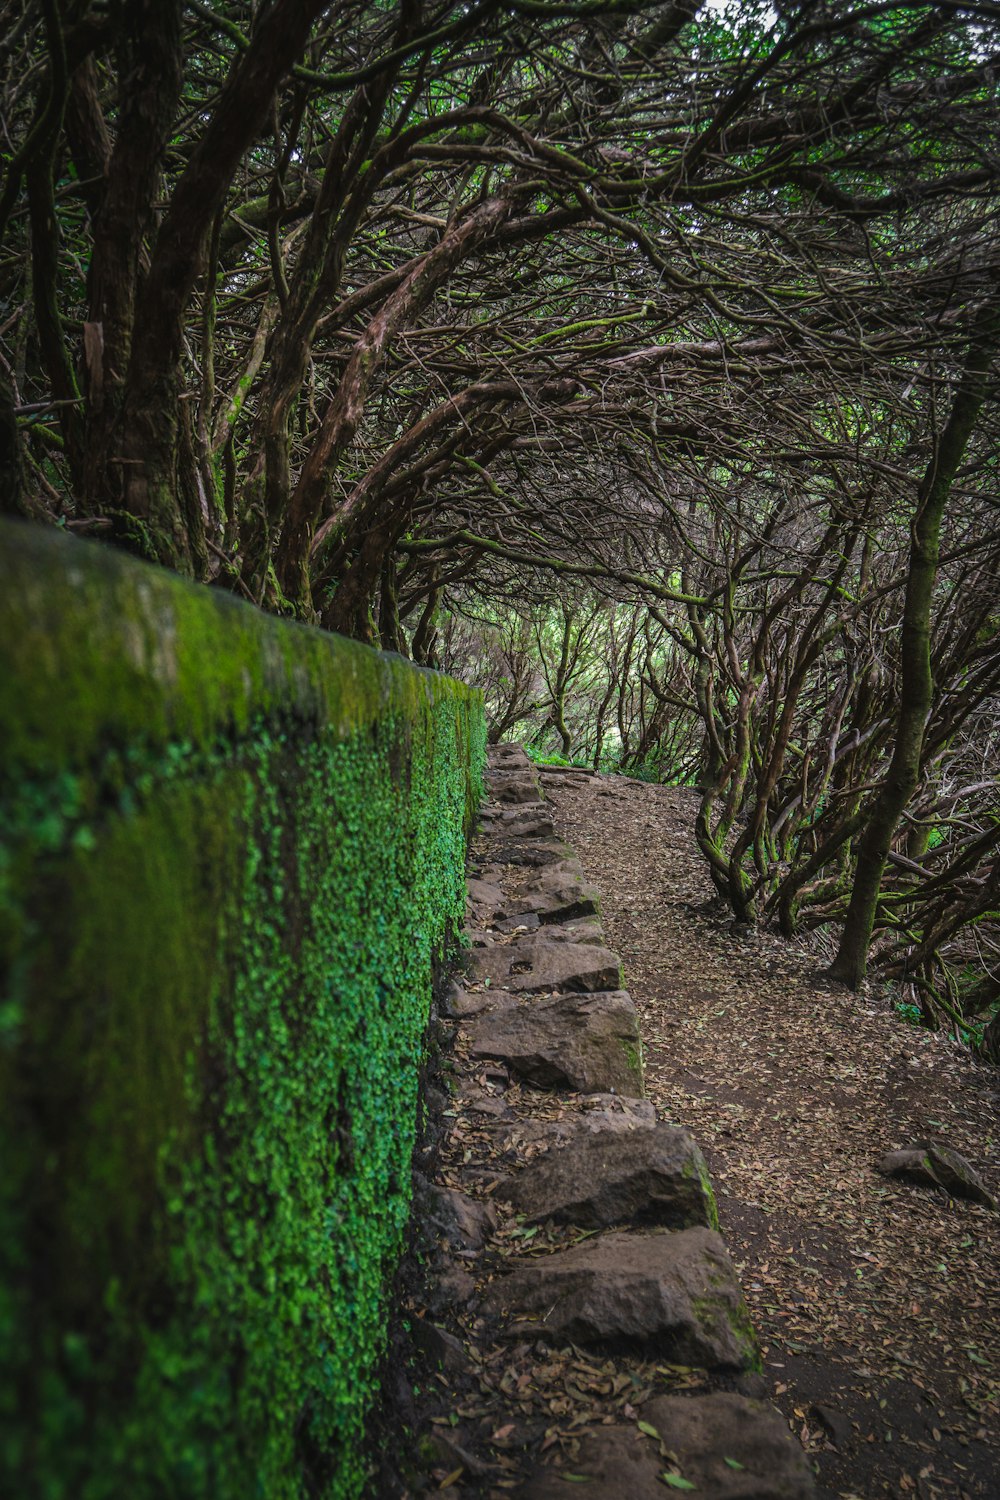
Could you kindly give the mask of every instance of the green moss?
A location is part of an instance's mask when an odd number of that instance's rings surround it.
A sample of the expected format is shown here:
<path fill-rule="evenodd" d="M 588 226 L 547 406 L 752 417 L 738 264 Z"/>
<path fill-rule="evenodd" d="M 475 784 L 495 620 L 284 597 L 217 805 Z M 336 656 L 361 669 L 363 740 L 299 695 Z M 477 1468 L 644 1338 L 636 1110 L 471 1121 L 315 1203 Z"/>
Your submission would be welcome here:
<path fill-rule="evenodd" d="M 464 910 L 464 839 L 480 785 L 485 732 L 477 698 L 456 684 L 331 637 L 273 621 L 146 568 L 68 543 L 54 550 L 11 528 L 2 596 L 9 623 L 0 670 L 0 726 L 16 748 L 0 782 L 0 1139 L 5 1171 L 0 1181 L 0 1467 L 11 1493 L 54 1500 L 160 1496 L 355 1496 L 363 1481 L 360 1439 L 384 1339 L 384 1295 L 403 1241 L 421 1059 L 434 962 Z M 40 681 L 22 680 L 26 722 L 8 685 L 24 638 Z M 41 570 L 24 587 L 25 555 Z"/>
<path fill-rule="evenodd" d="M 621 1045 L 629 1068 L 634 1074 L 641 1087 L 643 1083 L 643 1068 L 641 1043 L 637 1045 L 624 1040 Z"/>
<path fill-rule="evenodd" d="M 735 1309 L 724 1294 L 717 1297 L 709 1295 L 701 1298 L 692 1298 L 692 1305 L 696 1318 L 709 1336 L 717 1326 L 720 1316 L 728 1322 L 734 1334 L 741 1356 L 741 1367 L 746 1370 L 761 1373 L 763 1368 L 760 1349 L 747 1305 L 742 1299 Z"/>
<path fill-rule="evenodd" d="M 720 1228 L 717 1203 L 707 1166 L 699 1149 L 695 1146 L 690 1157 L 682 1166 L 682 1176 L 686 1179 L 698 1181 L 709 1227 L 718 1232 Z"/>

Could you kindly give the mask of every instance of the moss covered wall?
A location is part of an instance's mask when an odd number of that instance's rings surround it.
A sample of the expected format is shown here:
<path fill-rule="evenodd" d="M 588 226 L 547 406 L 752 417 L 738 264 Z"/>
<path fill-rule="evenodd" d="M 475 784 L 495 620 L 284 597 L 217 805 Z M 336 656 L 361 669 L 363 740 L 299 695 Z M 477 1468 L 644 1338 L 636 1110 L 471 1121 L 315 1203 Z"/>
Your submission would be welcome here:
<path fill-rule="evenodd" d="M 478 789 L 484 734 L 479 698 L 457 683 L 333 636 L 272 620 L 225 596 L 80 542 L 9 523 L 0 527 L 0 1156 L 0 1491 L 57 1500 L 354 1496 L 363 1478 L 359 1441 L 383 1345 L 384 1296 L 405 1228 L 421 1054 L 435 958 L 464 908 L 464 835 Z"/>

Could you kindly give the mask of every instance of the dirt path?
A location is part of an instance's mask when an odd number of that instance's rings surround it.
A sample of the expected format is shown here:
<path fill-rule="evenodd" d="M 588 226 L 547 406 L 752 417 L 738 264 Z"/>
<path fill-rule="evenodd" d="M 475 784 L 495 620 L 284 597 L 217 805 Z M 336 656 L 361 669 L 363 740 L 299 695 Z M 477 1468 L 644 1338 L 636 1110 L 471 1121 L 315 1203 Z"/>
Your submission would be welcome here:
<path fill-rule="evenodd" d="M 1000 1487 L 1000 1215 L 877 1175 L 873 1166 L 883 1152 L 930 1133 L 970 1157 L 994 1193 L 1000 1189 L 1000 1078 L 942 1038 L 920 1031 L 869 999 L 822 986 L 814 957 L 770 936 L 735 937 L 711 908 L 711 888 L 692 838 L 692 794 L 618 778 L 545 777 L 559 832 L 574 844 L 591 880 L 601 889 L 607 938 L 623 957 L 627 982 L 642 1016 L 649 1094 L 664 1117 L 689 1127 L 705 1150 L 717 1189 L 722 1227 L 752 1308 L 774 1398 L 817 1463 L 826 1495 L 864 1500 L 881 1496 L 997 1500 Z"/>

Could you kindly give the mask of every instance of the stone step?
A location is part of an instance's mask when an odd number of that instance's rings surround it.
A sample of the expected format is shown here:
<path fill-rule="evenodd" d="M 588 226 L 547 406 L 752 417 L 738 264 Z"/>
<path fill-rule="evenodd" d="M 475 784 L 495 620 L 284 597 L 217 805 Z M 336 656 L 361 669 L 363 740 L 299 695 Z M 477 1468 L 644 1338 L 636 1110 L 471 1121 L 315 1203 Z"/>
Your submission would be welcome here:
<path fill-rule="evenodd" d="M 657 1358 L 711 1370 L 751 1370 L 759 1364 L 759 1353 L 732 1264 L 719 1233 L 698 1227 L 681 1230 L 642 1233 L 611 1231 L 585 1243 L 532 1260 L 490 1285 L 481 1305 L 485 1315 L 505 1318 L 504 1336 L 541 1339 L 552 1344 L 635 1350 L 645 1358 Z"/>
<path fill-rule="evenodd" d="M 582 869 L 570 846 L 557 837 L 519 839 L 499 837 L 488 847 L 488 860 L 494 865 L 520 865 L 532 868 L 553 867 L 567 867 L 582 877 Z"/>
<path fill-rule="evenodd" d="M 542 1144 L 545 1148 L 578 1141 L 584 1133 L 607 1134 L 613 1132 L 631 1134 L 654 1127 L 657 1123 L 655 1106 L 647 1099 L 614 1094 L 593 1093 L 579 1096 L 571 1113 L 554 1120 L 520 1118 L 503 1126 L 499 1134 L 502 1147 L 508 1146 L 517 1153 L 526 1145 Z"/>
<path fill-rule="evenodd" d="M 660 1397 L 643 1406 L 643 1423 L 655 1429 L 656 1437 L 633 1426 L 609 1426 L 584 1438 L 571 1463 L 560 1458 L 550 1466 L 542 1466 L 516 1494 L 523 1500 L 549 1500 L 582 1492 L 592 1500 L 659 1500 L 676 1491 L 661 1477 L 666 1473 L 682 1477 L 688 1490 L 700 1500 L 815 1500 L 816 1486 L 806 1457 L 782 1418 L 769 1404 L 721 1391 L 710 1395 Z"/>
<path fill-rule="evenodd" d="M 500 744 L 489 746 L 487 750 L 487 763 L 490 768 L 519 769 L 531 769 L 533 765 L 521 744 L 517 742 L 508 742 Z"/>
<path fill-rule="evenodd" d="M 591 941 L 558 941 L 540 932 L 478 949 L 467 958 L 467 978 L 471 984 L 483 983 L 506 988 L 516 993 L 537 994 L 560 992 L 588 993 L 618 989 L 622 981 L 621 961 L 617 954 Z"/>
<path fill-rule="evenodd" d="M 491 801 L 498 804 L 516 804 L 539 803 L 543 801 L 542 785 L 533 766 L 526 770 L 491 770 L 487 772 L 486 782 Z"/>
<path fill-rule="evenodd" d="M 656 1224 L 672 1228 L 700 1226 L 718 1229 L 718 1217 L 706 1163 L 697 1145 L 684 1129 L 658 1122 L 651 1128 L 623 1132 L 620 1128 L 600 1132 L 581 1130 L 565 1145 L 552 1149 L 521 1171 L 503 1188 L 503 1195 L 531 1222 L 548 1220 L 596 1228 L 618 1225 Z"/>
<path fill-rule="evenodd" d="M 585 1093 L 614 1093 L 640 1098 L 643 1094 L 640 1041 L 634 1004 L 626 991 L 615 991 L 584 995 L 563 995 L 541 1000 L 511 1004 L 463 1022 L 474 1056 L 500 1059 L 520 1077 L 542 1088 L 564 1088 Z"/>
<path fill-rule="evenodd" d="M 485 806 L 480 812 L 481 832 L 488 837 L 522 838 L 549 837 L 554 836 L 554 824 L 550 813 L 543 808 L 530 804 L 522 804 L 510 808 Z"/>
<path fill-rule="evenodd" d="M 536 914 L 544 924 L 555 923 L 599 913 L 599 892 L 582 876 L 558 863 L 539 870 L 527 879 L 506 906 L 506 912 L 513 916 L 524 914 Z"/>

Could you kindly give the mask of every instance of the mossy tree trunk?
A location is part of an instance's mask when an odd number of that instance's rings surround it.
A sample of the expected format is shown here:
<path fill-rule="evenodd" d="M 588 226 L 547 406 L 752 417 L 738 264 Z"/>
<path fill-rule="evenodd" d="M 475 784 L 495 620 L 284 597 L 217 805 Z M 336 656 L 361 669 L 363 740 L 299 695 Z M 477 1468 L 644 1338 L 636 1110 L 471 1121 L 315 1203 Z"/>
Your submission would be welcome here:
<path fill-rule="evenodd" d="M 888 771 L 868 811 L 868 820 L 859 845 L 854 880 L 839 949 L 829 972 L 855 990 L 865 976 L 884 867 L 902 814 L 919 781 L 926 725 L 934 702 L 931 654 L 931 611 L 939 561 L 941 528 L 949 495 L 985 397 L 990 364 L 1000 342 L 1000 291 L 995 291 L 976 316 L 962 376 L 955 391 L 950 413 L 922 481 L 912 525 L 908 574 L 903 613 L 900 665 L 901 683 L 893 751 Z"/>

